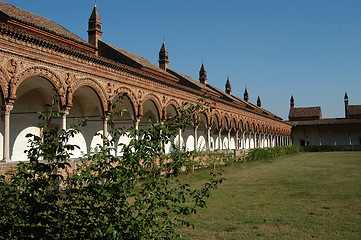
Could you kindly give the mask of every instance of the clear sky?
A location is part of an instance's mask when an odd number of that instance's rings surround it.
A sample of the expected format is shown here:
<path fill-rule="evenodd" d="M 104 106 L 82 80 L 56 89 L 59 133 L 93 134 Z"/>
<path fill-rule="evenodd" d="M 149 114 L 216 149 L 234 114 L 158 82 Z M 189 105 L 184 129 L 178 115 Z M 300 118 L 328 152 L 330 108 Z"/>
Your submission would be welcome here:
<path fill-rule="evenodd" d="M 233 95 L 243 98 L 243 93 L 246 85 L 250 96 L 250 102 L 255 103 L 258 96 L 262 99 L 262 107 L 287 120 L 288 116 L 290 95 L 294 95 L 296 107 L 321 106 L 324 118 L 337 117 L 344 117 L 343 93 L 348 92 L 350 104 L 361 105 L 361 0 L 97 0 L 96 2 L 103 24 L 103 41 L 141 56 L 158 65 L 158 53 L 164 39 L 170 56 L 170 68 L 196 79 L 203 60 L 207 71 L 208 83 L 223 90 L 228 74 L 231 80 Z M 87 41 L 87 23 L 94 5 L 95 0 L 4 0 L 6 2 L 53 20 Z"/>

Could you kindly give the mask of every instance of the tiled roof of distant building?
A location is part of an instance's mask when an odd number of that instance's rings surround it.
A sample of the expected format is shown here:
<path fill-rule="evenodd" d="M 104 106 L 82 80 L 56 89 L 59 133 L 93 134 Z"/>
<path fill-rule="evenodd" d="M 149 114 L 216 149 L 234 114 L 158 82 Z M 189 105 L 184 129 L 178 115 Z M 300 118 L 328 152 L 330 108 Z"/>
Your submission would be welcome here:
<path fill-rule="evenodd" d="M 322 117 L 321 107 L 307 107 L 303 108 L 290 108 L 289 116 L 289 120 L 310 120 L 321 119 Z"/>
<path fill-rule="evenodd" d="M 289 121 L 290 124 L 294 126 L 302 126 L 321 125 L 336 125 L 355 124 L 361 124 L 361 119 L 354 119 L 336 118 L 331 118 L 329 119 L 310 120 L 306 120 L 302 121 L 303 120 L 297 121 Z"/>
<path fill-rule="evenodd" d="M 349 117 L 353 118 L 352 117 L 360 116 L 361 118 L 361 105 L 348 105 L 347 108 L 347 115 L 348 119 Z"/>

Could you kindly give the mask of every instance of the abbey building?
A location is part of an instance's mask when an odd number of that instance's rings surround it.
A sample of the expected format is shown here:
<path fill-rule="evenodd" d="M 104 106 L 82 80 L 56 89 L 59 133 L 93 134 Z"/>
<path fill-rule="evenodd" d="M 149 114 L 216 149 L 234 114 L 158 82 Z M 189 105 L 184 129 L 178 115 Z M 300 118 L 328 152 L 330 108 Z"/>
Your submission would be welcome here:
<path fill-rule="evenodd" d="M 201 150 L 243 149 L 291 144 L 291 125 L 272 113 L 262 108 L 260 100 L 256 106 L 248 101 L 248 92 L 242 99 L 232 95 L 230 79 L 227 80 L 225 91 L 215 88 L 207 83 L 207 75 L 205 66 L 200 64 L 199 80 L 195 80 L 170 68 L 170 61 L 165 43 L 160 47 L 158 66 L 137 55 L 102 41 L 102 21 L 96 7 L 92 11 L 88 23 L 88 42 L 82 39 L 50 20 L 0 1 L 0 76 L 2 115 L 0 127 L 0 158 L 4 161 L 16 161 L 27 160 L 24 151 L 27 147 L 26 134 L 31 133 L 41 136 L 42 127 L 37 112 L 46 111 L 45 104 L 57 104 L 62 112 L 62 117 L 53 121 L 52 127 L 67 129 L 78 118 L 88 118 L 88 123 L 78 135 L 70 140 L 81 148 L 73 151 L 73 157 L 77 158 L 101 142 L 100 137 L 95 136 L 96 132 L 107 133 L 108 129 L 107 115 L 112 111 L 110 103 L 121 97 L 123 106 L 128 111 L 116 120 L 115 127 L 125 129 L 129 127 L 146 128 L 151 118 L 161 123 L 168 117 L 177 114 L 177 107 L 187 102 L 196 103 L 198 98 L 208 96 L 213 107 L 204 111 L 198 116 L 199 121 L 179 132 L 175 139 L 189 150 Z M 125 134 L 118 141 L 124 143 L 130 140 Z"/>
<path fill-rule="evenodd" d="M 290 100 L 289 123 L 293 125 L 292 134 L 293 144 L 297 145 L 306 146 L 311 145 L 315 146 L 332 145 L 361 145 L 361 105 L 350 105 L 347 93 L 344 94 L 344 102 L 345 116 L 341 118 L 322 118 L 322 114 L 321 107 L 295 107 L 295 101 L 293 95 Z"/>

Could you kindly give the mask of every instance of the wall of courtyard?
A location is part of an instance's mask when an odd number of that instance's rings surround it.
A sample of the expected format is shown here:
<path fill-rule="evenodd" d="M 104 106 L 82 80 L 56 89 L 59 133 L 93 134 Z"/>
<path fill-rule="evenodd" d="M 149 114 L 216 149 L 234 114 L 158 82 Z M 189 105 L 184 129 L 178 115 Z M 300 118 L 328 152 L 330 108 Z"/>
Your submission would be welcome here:
<path fill-rule="evenodd" d="M 24 152 L 27 148 L 28 143 L 25 135 L 29 133 L 41 136 L 42 124 L 38 117 L 38 113 L 47 111 L 45 105 L 50 104 L 57 107 L 62 113 L 61 117 L 53 119 L 51 126 L 56 129 L 67 129 L 79 119 L 87 118 L 87 125 L 81 128 L 81 132 L 70 140 L 81 148 L 73 152 L 73 157 L 77 158 L 88 152 L 98 144 L 102 143 L 101 138 L 96 133 L 107 133 L 110 127 L 107 123 L 107 117 L 113 110 L 109 103 L 119 101 L 123 104 L 119 107 L 126 109 L 126 113 L 116 119 L 114 127 L 124 129 L 125 134 L 117 140 L 118 144 L 130 142 L 126 133 L 128 127 L 146 128 L 150 121 L 163 122 L 170 116 L 177 114 L 177 108 L 187 102 L 196 103 L 200 97 L 204 97 L 204 93 L 195 90 L 188 87 L 179 85 L 176 78 L 164 73 L 153 72 L 148 69 L 136 69 L 74 49 L 59 45 L 55 48 L 53 43 L 45 40 L 41 43 L 30 41 L 25 32 L 18 32 L 17 36 L 12 36 L 4 34 L 0 34 L 0 74 L 2 115 L 0 127 L 0 158 L 6 161 L 16 161 L 27 160 Z M 200 117 L 198 122 L 182 130 L 174 139 L 184 145 L 187 150 L 214 150 L 265 147 L 290 144 L 291 126 L 279 120 L 250 111 L 233 103 L 226 102 L 216 97 L 211 100 L 212 108 L 206 108 Z M 8 28 L 1 24 L 0 28 Z M 171 146 L 166 146 L 168 152 Z M 118 149 L 114 154 L 120 154 Z"/>

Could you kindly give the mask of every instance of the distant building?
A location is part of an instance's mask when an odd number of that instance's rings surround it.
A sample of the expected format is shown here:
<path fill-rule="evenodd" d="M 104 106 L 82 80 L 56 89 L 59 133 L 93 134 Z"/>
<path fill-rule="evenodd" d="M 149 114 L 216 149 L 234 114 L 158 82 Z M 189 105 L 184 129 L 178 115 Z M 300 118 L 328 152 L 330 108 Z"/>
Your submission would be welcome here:
<path fill-rule="evenodd" d="M 293 96 L 291 96 L 289 116 L 289 122 L 292 126 L 292 136 L 293 144 L 302 146 L 309 145 L 361 145 L 361 105 L 349 105 L 349 100 L 346 92 L 344 97 L 345 109 L 345 118 L 333 118 L 323 119 L 322 116 L 321 107 L 313 107 L 295 108 L 295 102 Z"/>

